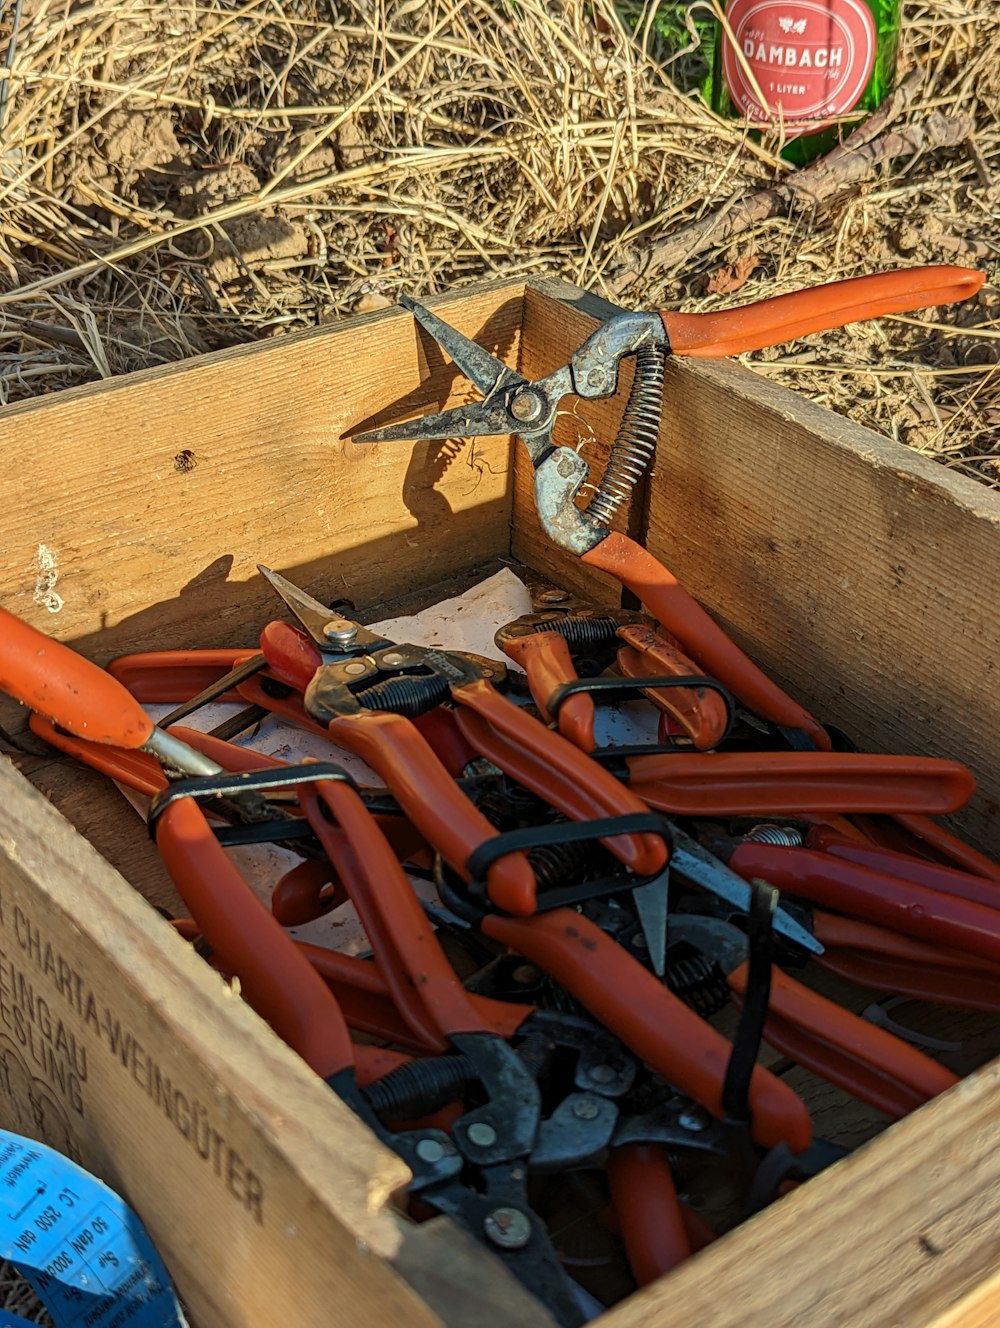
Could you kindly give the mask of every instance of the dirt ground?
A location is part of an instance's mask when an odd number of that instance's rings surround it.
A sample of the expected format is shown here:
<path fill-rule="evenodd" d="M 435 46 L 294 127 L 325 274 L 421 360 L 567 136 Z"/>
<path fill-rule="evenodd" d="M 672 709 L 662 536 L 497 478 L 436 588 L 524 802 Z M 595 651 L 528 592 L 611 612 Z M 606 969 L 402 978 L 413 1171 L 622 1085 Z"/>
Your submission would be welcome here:
<path fill-rule="evenodd" d="M 7 402 L 233 344 L 330 322 L 391 302 L 401 289 L 420 295 L 501 275 L 558 274 L 634 307 L 714 308 L 880 268 L 947 262 L 984 269 L 989 284 L 969 303 L 854 327 L 745 357 L 753 368 L 990 485 L 1000 485 L 1000 291 L 1000 128 L 1000 8 L 975 0 L 904 4 L 900 74 L 919 83 L 876 146 L 890 153 L 858 179 L 834 176 L 817 196 L 776 154 L 777 138 L 752 143 L 739 125 L 720 122 L 697 98 L 700 50 L 661 38 L 662 15 L 677 4 L 566 0 L 194 0 L 180 7 L 161 0 L 24 0 L 9 84 L 0 173 L 0 393 Z M 778 209 L 740 233 L 718 222 L 726 206 L 763 189 L 778 190 Z M 701 223 L 697 244 L 684 228 Z"/>

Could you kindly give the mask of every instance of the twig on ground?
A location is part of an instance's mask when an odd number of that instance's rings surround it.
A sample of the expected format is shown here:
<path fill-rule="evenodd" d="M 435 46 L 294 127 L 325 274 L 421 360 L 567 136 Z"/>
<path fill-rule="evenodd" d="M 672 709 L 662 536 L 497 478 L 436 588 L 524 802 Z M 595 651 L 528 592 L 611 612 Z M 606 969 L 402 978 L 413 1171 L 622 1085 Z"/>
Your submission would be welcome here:
<path fill-rule="evenodd" d="M 792 173 L 779 184 L 754 192 L 650 245 L 633 255 L 606 283 L 612 295 L 618 296 L 637 280 L 670 271 L 711 247 L 720 247 L 770 218 L 789 215 L 798 205 L 813 207 L 870 177 L 878 166 L 895 159 L 961 144 L 972 132 L 972 121 L 966 116 L 948 117 L 934 110 L 925 121 L 890 132 L 881 131 L 912 104 L 920 87 L 919 76 L 906 80 L 882 106 L 837 147 L 811 165 Z"/>

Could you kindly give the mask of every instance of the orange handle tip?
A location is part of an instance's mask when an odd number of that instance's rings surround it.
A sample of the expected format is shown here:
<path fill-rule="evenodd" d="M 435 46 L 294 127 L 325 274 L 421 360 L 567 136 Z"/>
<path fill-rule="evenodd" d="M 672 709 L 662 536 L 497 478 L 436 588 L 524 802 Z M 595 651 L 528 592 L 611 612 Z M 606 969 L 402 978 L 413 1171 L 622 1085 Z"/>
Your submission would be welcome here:
<path fill-rule="evenodd" d="M 722 357 L 762 349 L 845 324 L 967 299 L 978 292 L 986 276 L 978 270 L 949 265 L 936 265 L 873 274 L 827 283 L 730 309 L 704 314 L 663 311 L 661 315 L 672 353 L 697 357 Z"/>

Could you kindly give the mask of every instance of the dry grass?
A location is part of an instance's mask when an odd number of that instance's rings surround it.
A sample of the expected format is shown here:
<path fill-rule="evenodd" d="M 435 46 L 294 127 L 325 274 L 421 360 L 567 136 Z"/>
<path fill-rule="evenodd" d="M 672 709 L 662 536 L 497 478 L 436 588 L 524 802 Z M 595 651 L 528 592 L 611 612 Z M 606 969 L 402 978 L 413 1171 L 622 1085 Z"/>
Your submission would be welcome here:
<path fill-rule="evenodd" d="M 500 274 L 556 273 L 599 291 L 635 247 L 787 172 L 772 143 L 752 144 L 669 80 L 697 65 L 697 50 L 665 68 L 648 7 L 630 32 L 611 0 L 399 0 L 194 0 L 182 6 L 166 0 L 26 0 L 12 73 L 0 186 L 0 395 L 11 400 L 348 315 L 407 289 L 420 294 Z M 835 333 L 750 359 L 756 369 L 988 483 L 1000 485 L 998 342 L 1000 11 L 986 0 L 942 0 L 906 7 L 902 67 L 926 74 L 916 118 L 935 110 L 974 116 L 975 133 L 962 148 L 915 157 L 811 210 L 774 220 L 628 291 L 628 303 L 701 308 L 755 298 L 833 277 L 915 262 L 960 262 L 987 268 L 992 284 L 974 304 Z"/>

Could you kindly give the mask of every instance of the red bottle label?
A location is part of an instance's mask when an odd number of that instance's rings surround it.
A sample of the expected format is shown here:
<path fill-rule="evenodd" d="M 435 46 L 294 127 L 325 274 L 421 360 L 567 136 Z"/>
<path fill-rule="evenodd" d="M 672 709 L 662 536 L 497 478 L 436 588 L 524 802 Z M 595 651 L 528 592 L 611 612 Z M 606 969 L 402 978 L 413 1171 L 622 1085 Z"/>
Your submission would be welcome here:
<path fill-rule="evenodd" d="M 731 0 L 725 12 L 743 60 L 738 57 L 729 39 L 723 41 L 723 73 L 734 105 L 752 120 L 761 121 L 782 118 L 790 136 L 817 129 L 821 123 L 852 110 L 859 102 L 873 70 L 876 50 L 876 29 L 871 11 L 862 0 Z M 766 105 L 762 104 L 742 61 L 753 74 Z"/>

